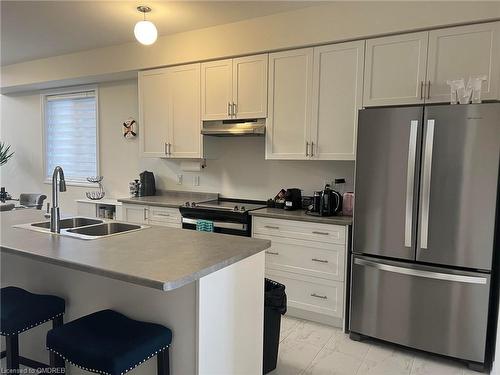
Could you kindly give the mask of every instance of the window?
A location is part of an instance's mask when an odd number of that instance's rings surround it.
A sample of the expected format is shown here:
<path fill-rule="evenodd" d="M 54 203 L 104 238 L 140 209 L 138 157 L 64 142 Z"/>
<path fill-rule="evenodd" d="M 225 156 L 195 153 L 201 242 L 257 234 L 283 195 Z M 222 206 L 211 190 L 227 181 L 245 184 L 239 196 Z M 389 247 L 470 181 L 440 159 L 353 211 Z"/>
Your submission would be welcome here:
<path fill-rule="evenodd" d="M 44 95 L 44 123 L 45 145 L 45 178 L 50 181 L 55 167 L 59 165 L 63 168 L 66 182 L 85 183 L 87 177 L 98 175 L 97 108 L 97 94 L 96 89 L 84 91 Z"/>

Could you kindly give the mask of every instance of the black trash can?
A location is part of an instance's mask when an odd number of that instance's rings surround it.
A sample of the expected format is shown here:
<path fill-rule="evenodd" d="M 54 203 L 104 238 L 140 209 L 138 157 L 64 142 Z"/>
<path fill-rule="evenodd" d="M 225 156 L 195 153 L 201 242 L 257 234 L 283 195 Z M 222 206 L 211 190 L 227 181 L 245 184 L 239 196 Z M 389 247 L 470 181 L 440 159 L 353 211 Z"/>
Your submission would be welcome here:
<path fill-rule="evenodd" d="M 287 299 L 285 291 L 285 285 L 276 282 L 266 278 L 265 283 L 264 326 L 263 360 L 263 375 L 275 369 L 277 365 L 277 361 L 279 345 L 281 318 L 286 312 L 287 306 Z"/>

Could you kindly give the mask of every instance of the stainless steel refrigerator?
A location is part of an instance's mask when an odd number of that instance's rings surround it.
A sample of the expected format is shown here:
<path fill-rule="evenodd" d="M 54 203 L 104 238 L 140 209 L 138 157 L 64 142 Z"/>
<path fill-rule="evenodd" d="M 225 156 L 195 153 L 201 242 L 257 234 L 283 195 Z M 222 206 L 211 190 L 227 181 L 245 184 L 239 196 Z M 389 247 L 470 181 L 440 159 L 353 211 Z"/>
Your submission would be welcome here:
<path fill-rule="evenodd" d="M 462 359 L 479 368 L 486 363 L 488 319 L 494 255 L 498 203 L 500 139 L 500 102 L 465 105 L 444 105 L 364 109 L 359 112 L 358 138 L 355 186 L 350 329 L 354 338 L 364 335 L 431 352 Z"/>

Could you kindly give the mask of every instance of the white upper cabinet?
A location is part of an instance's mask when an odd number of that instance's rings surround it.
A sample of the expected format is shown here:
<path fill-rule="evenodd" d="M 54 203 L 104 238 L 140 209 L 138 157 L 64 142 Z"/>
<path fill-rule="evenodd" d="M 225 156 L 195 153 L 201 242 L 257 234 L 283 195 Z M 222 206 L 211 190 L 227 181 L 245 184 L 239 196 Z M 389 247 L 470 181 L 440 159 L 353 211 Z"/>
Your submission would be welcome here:
<path fill-rule="evenodd" d="M 141 147 L 142 157 L 189 158 L 202 158 L 200 106 L 200 63 L 142 72 L 139 75 L 139 100 Z"/>
<path fill-rule="evenodd" d="M 201 64 L 202 120 L 215 120 L 257 118 L 265 118 L 267 114 L 267 76 L 268 54 L 209 62 Z"/>
<path fill-rule="evenodd" d="M 498 94 L 500 77 L 500 22 L 495 22 L 435 30 L 429 32 L 429 46 L 427 76 L 427 84 L 431 87 L 427 87 L 426 102 L 450 102 L 450 87 L 446 84 L 447 80 L 463 78 L 467 81 L 470 76 L 486 75 L 488 80 L 482 84 L 482 99 L 495 99 L 499 98 Z"/>
<path fill-rule="evenodd" d="M 378 106 L 423 103 L 423 84 L 426 78 L 426 71 L 428 36 L 428 31 L 366 40 L 366 52 L 363 106 Z"/>
<path fill-rule="evenodd" d="M 168 131 L 169 157 L 176 158 L 202 158 L 202 141 L 201 128 L 200 105 L 200 64 L 193 64 L 191 65 L 181 66 L 168 69 L 169 98 L 168 103 L 168 112 L 169 112 L 167 124 Z"/>
<path fill-rule="evenodd" d="M 266 159 L 309 159 L 309 134 L 311 114 L 313 63 L 313 47 L 269 54 L 269 112 L 266 127 Z"/>
<path fill-rule="evenodd" d="M 166 144 L 168 136 L 167 122 L 169 114 L 168 111 L 168 76 L 165 68 L 151 71 L 140 72 L 138 77 L 139 99 L 139 115 L 140 119 L 139 128 L 141 154 L 145 157 L 166 157 Z"/>
<path fill-rule="evenodd" d="M 234 112 L 233 117 L 242 119 L 261 118 L 267 117 L 267 88 L 268 54 L 262 54 L 260 55 L 237 58 L 233 60 L 233 94 Z"/>
<path fill-rule="evenodd" d="M 500 22 L 494 22 L 433 30 L 428 32 L 413 33 L 367 40 L 366 46 L 365 76 L 363 106 L 375 106 L 428 103 L 446 103 L 450 101 L 450 89 L 446 82 L 448 80 L 464 78 L 466 82 L 470 76 L 487 75 L 487 80 L 482 87 L 482 99 L 487 100 L 500 99 Z"/>
<path fill-rule="evenodd" d="M 202 90 L 201 99 L 202 103 L 201 107 L 203 120 L 219 120 L 231 118 L 232 104 L 232 77 L 233 73 L 232 64 L 232 59 L 228 59 L 209 62 L 201 64 L 201 86 Z"/>
<path fill-rule="evenodd" d="M 357 121 L 358 112 L 362 104 L 364 55 L 365 41 L 354 42 L 335 44 L 314 48 L 313 99 L 313 104 L 311 128 L 311 147 L 310 152 L 312 158 L 323 160 L 355 160 Z"/>

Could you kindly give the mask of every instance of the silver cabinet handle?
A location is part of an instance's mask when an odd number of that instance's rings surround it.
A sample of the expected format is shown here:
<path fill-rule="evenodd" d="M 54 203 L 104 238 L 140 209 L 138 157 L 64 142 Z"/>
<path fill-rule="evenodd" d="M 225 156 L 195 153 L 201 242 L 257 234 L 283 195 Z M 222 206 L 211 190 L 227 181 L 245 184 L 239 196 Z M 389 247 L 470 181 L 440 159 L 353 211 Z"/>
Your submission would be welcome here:
<path fill-rule="evenodd" d="M 168 155 L 168 145 L 165 141 L 164 146 L 164 151 L 165 155 Z"/>
<path fill-rule="evenodd" d="M 319 298 L 321 299 L 325 299 L 326 301 L 327 297 L 326 295 L 319 295 L 315 293 L 310 294 L 311 297 Z"/>
<path fill-rule="evenodd" d="M 428 242 L 429 208 L 430 200 L 430 186 L 431 180 L 432 158 L 433 148 L 434 130 L 435 120 L 428 119 L 427 124 L 425 142 L 425 147 L 423 157 L 424 158 L 423 165 L 421 195 L 421 232 L 420 247 L 427 250 Z"/>
<path fill-rule="evenodd" d="M 143 215 L 144 219 L 144 220 L 148 220 L 147 213 L 148 209 L 146 208 L 144 208 L 144 217 Z"/>
<path fill-rule="evenodd" d="M 172 215 L 169 214 L 159 213 L 157 213 L 154 215 L 159 216 L 168 217 Z"/>
<path fill-rule="evenodd" d="M 236 116 L 237 112 L 237 103 L 236 105 L 233 101 L 232 108 L 232 112 L 233 116 Z"/>
<path fill-rule="evenodd" d="M 329 235 L 331 234 L 327 232 L 313 231 L 312 230 L 312 234 L 325 235 Z"/>
<path fill-rule="evenodd" d="M 422 80 L 420 83 L 420 100 L 423 100 L 424 97 L 422 96 L 424 95 L 423 92 L 424 83 Z"/>
<path fill-rule="evenodd" d="M 396 273 L 425 278 L 441 280 L 458 282 L 476 284 L 487 284 L 487 278 L 455 274 L 428 271 L 410 268 L 395 266 L 387 264 L 374 262 L 363 259 L 355 258 L 354 263 L 362 266 L 366 266 L 374 268 L 378 270 Z"/>
<path fill-rule="evenodd" d="M 231 115 L 231 104 L 232 103 L 228 102 L 228 117 L 232 116 Z"/>
<path fill-rule="evenodd" d="M 266 254 L 273 255 L 279 255 L 279 252 L 266 251 Z"/>
<path fill-rule="evenodd" d="M 328 263 L 328 260 L 319 259 L 315 258 L 310 259 L 315 262 L 324 263 Z"/>
<path fill-rule="evenodd" d="M 431 81 L 428 81 L 427 90 L 427 99 L 430 99 L 431 83 Z"/>
<path fill-rule="evenodd" d="M 405 225 L 404 243 L 406 247 L 411 247 L 412 235 L 413 204 L 414 183 L 415 169 L 415 164 L 417 141 L 418 120 L 412 120 L 410 123 L 410 130 L 408 148 L 407 173 L 406 190 L 406 202 Z"/>
<path fill-rule="evenodd" d="M 310 156 L 309 155 L 309 142 L 306 141 L 306 157 Z"/>
<path fill-rule="evenodd" d="M 314 142 L 311 142 L 311 155 L 309 156 L 313 157 L 314 155 Z"/>
<path fill-rule="evenodd" d="M 172 147 L 171 143 L 168 143 L 168 153 L 170 157 L 171 155 L 171 147 Z"/>
<path fill-rule="evenodd" d="M 270 229 L 277 229 L 278 231 L 279 227 L 278 226 L 274 226 L 266 225 L 263 227 Z"/>

